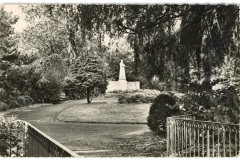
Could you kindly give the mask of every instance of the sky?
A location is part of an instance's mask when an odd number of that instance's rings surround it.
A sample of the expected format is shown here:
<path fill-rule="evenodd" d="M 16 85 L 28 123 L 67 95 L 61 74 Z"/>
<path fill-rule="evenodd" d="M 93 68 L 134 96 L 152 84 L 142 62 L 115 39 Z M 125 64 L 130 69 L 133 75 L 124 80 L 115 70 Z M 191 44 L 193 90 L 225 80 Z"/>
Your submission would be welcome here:
<path fill-rule="evenodd" d="M 25 15 L 21 10 L 19 7 L 19 5 L 13 4 L 4 4 L 4 10 L 8 12 L 12 12 L 13 15 L 17 15 L 19 18 L 19 19 L 15 25 L 14 26 L 16 32 L 20 32 L 25 28 L 26 28 L 28 24 L 27 23 L 24 19 L 25 19 Z"/>

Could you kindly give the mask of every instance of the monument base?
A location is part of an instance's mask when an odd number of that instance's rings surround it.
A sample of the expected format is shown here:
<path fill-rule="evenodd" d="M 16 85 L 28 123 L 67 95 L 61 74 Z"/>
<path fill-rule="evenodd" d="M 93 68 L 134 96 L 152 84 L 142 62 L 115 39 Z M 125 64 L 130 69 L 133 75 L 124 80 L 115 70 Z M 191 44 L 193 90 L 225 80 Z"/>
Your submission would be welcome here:
<path fill-rule="evenodd" d="M 124 90 L 123 91 L 127 90 L 127 81 L 125 80 L 119 80 L 118 83 L 119 81 L 119 86 L 120 90 Z"/>
<path fill-rule="evenodd" d="M 120 63 L 119 66 L 120 64 L 119 80 L 120 81 L 108 81 L 109 84 L 108 84 L 106 92 L 108 92 L 116 90 L 123 90 L 121 91 L 130 90 L 135 90 L 140 89 L 140 83 L 139 81 L 133 82 L 128 82 L 126 81 L 125 66 L 123 62 L 123 61 L 122 59 Z"/>
<path fill-rule="evenodd" d="M 138 81 L 132 82 L 128 82 L 125 80 L 120 80 L 118 81 L 108 81 L 109 84 L 108 84 L 106 92 L 110 92 L 116 90 L 123 90 L 121 91 L 128 90 L 136 90 L 140 89 L 140 82 Z"/>

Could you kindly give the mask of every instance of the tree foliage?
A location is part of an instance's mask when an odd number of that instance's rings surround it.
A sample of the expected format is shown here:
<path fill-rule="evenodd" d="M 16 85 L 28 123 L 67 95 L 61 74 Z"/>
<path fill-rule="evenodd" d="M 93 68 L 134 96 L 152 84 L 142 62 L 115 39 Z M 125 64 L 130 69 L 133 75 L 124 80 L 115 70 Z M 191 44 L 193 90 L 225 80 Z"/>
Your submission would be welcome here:
<path fill-rule="evenodd" d="M 5 11 L 4 12 L 4 7 L 0 6 L 0 55 L 0 91 L 1 97 L 0 95 L 0 100 L 5 108 L 14 98 L 13 96 L 19 95 L 18 94 L 15 89 L 15 85 L 17 85 L 17 84 L 9 82 L 8 80 L 9 76 L 10 75 L 13 68 L 17 68 L 21 63 L 18 59 L 19 55 L 19 52 L 17 52 L 16 45 L 17 40 L 15 35 L 14 34 L 14 30 L 12 26 L 14 24 L 15 24 L 18 19 L 18 18 L 13 16 Z"/>
<path fill-rule="evenodd" d="M 24 30 L 21 34 L 20 32 L 21 40 L 21 42 L 19 46 L 19 50 L 24 53 L 27 54 L 42 56 L 48 56 L 52 54 L 57 54 L 61 55 L 66 58 L 68 58 L 67 51 L 67 35 L 64 24 L 62 22 L 58 21 L 51 21 L 50 19 L 46 18 L 35 22 L 26 28 Z"/>
<path fill-rule="evenodd" d="M 36 92 L 38 96 L 37 96 L 40 102 L 45 102 L 58 103 L 61 99 L 61 93 L 63 90 L 63 83 L 64 79 L 67 74 L 68 71 L 65 63 L 60 55 L 56 54 L 52 54 L 52 55 L 46 57 L 40 60 L 40 66 L 35 70 L 36 74 L 39 74 L 40 76 L 39 80 L 35 83 L 36 88 Z"/>
<path fill-rule="evenodd" d="M 72 66 L 69 77 L 66 77 L 65 80 L 67 84 L 66 88 L 70 89 L 67 87 L 72 87 L 76 88 L 81 92 L 85 92 L 87 96 L 87 100 L 89 104 L 90 103 L 93 95 L 94 89 L 99 89 L 101 93 L 105 93 L 107 82 L 106 75 L 103 68 L 103 63 L 102 65 L 100 60 L 99 62 L 99 57 L 96 56 L 92 54 L 91 54 L 83 56 L 77 59 L 76 60 Z"/>
<path fill-rule="evenodd" d="M 0 49 L 0 55 L 2 60 L 3 56 L 11 56 L 8 54 L 13 54 L 16 49 L 16 44 L 13 35 L 14 37 L 14 30 L 12 26 L 14 24 L 17 22 L 18 18 L 13 16 L 5 11 L 4 10 L 3 6 L 0 6 L 0 26 L 1 24 L 0 31 L 1 34 L 0 39 L 1 44 Z M 11 58 L 12 57 L 5 57 L 5 60 L 7 60 Z"/>
<path fill-rule="evenodd" d="M 0 71 L 1 85 L 0 87 L 2 87 L 2 83 L 4 79 L 6 72 L 6 71 L 16 60 L 18 56 L 18 54 L 16 50 L 16 41 L 14 38 L 14 30 L 12 26 L 14 24 L 15 24 L 18 19 L 16 18 L 18 17 L 14 17 L 6 12 L 5 12 L 3 7 L 1 5 L 0 7 L 0 30 Z"/>
<path fill-rule="evenodd" d="M 101 44 L 105 33 L 111 35 L 109 37 L 127 35 L 127 39 L 134 51 L 135 74 L 138 75 L 139 68 L 149 80 L 157 75 L 161 81 L 166 81 L 170 78 L 172 81 L 186 83 L 191 80 L 191 71 L 194 70 L 194 74 L 197 76 L 198 80 L 202 79 L 208 83 L 210 81 L 214 67 L 221 67 L 225 56 L 230 55 L 233 57 L 239 57 L 239 44 L 235 42 L 239 40 L 239 7 L 236 5 L 80 5 L 67 5 L 64 4 L 60 5 L 39 5 L 26 10 L 30 17 L 35 14 L 42 15 L 56 19 L 64 18 L 68 32 L 70 45 L 75 54 L 79 56 L 80 50 L 76 48 L 85 43 L 86 39 L 97 38 Z M 174 70 L 168 69 L 173 67 Z"/>
<path fill-rule="evenodd" d="M 235 5 L 158 5 L 151 4 L 147 5 L 112 5 L 114 4 L 102 5 L 68 4 L 53 4 L 43 5 L 23 5 L 22 8 L 27 15 L 27 19 L 31 25 L 26 31 L 21 34 L 22 42 L 20 51 L 31 53 L 38 58 L 49 56 L 56 54 L 66 61 L 66 69 L 75 65 L 84 68 L 76 73 L 82 75 L 76 79 L 72 68 L 71 71 L 72 75 L 68 76 L 71 87 L 76 82 L 79 88 L 91 88 L 95 82 L 89 82 L 81 78 L 85 76 L 92 76 L 84 66 L 80 66 L 77 62 L 88 58 L 87 53 L 100 56 L 103 61 L 103 70 L 107 71 L 108 77 L 117 80 L 118 74 L 118 61 L 123 58 L 129 67 L 127 70 L 127 76 L 128 80 L 133 79 L 132 75 L 146 79 L 150 82 L 154 80 L 165 84 L 167 90 L 178 90 L 184 92 L 188 91 L 191 85 L 202 85 L 204 91 L 211 93 L 213 80 L 226 77 L 231 81 L 240 74 L 238 65 L 240 57 L 239 14 L 239 6 Z M 125 39 L 130 46 L 132 51 L 122 50 L 120 42 L 113 52 L 109 49 L 114 45 L 106 46 L 104 43 L 107 34 L 112 39 Z M 59 72 L 52 71 L 52 73 L 57 73 L 56 77 L 60 76 Z M 43 63 L 38 66 L 43 69 Z M 49 73 L 43 73 L 43 75 L 51 74 L 49 69 Z M 82 73 L 86 71 L 86 75 Z M 60 79 L 65 76 L 63 74 Z"/>

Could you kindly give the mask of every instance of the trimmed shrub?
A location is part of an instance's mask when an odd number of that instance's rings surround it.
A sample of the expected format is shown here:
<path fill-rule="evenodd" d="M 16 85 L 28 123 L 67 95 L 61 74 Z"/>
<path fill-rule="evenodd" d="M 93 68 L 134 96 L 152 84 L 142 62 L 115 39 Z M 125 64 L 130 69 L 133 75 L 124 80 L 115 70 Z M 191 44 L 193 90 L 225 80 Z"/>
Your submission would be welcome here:
<path fill-rule="evenodd" d="M 152 103 L 155 98 L 160 94 L 160 91 L 155 90 L 151 90 L 145 89 L 147 90 L 134 90 L 130 92 L 131 91 L 125 91 L 119 92 L 115 95 L 120 99 L 118 99 L 119 103 Z"/>
<path fill-rule="evenodd" d="M 160 127 L 162 131 L 166 129 L 166 118 L 177 114 L 180 113 L 180 109 L 177 107 L 176 102 L 176 97 L 172 94 L 161 94 L 155 98 L 150 108 L 149 115 L 147 119 L 147 124 L 151 131 L 160 131 Z"/>

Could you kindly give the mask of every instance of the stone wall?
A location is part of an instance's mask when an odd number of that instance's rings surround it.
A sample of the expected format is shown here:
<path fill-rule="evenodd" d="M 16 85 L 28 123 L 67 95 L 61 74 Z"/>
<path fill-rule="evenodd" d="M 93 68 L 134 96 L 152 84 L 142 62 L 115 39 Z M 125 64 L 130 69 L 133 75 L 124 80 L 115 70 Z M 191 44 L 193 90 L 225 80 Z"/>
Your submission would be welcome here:
<path fill-rule="evenodd" d="M 127 89 L 129 90 L 133 90 L 140 89 L 140 82 L 138 81 L 134 81 L 136 82 L 127 82 Z"/>
<path fill-rule="evenodd" d="M 124 80 L 119 80 L 121 81 L 108 81 L 109 84 L 108 84 L 106 92 L 108 92 L 116 90 L 135 90 L 140 89 L 140 82 L 138 81 L 132 82 L 128 82 Z"/>
<path fill-rule="evenodd" d="M 115 90 L 119 90 L 120 89 L 119 84 L 119 82 L 117 81 L 108 81 L 108 84 L 106 92 L 112 91 Z"/>

